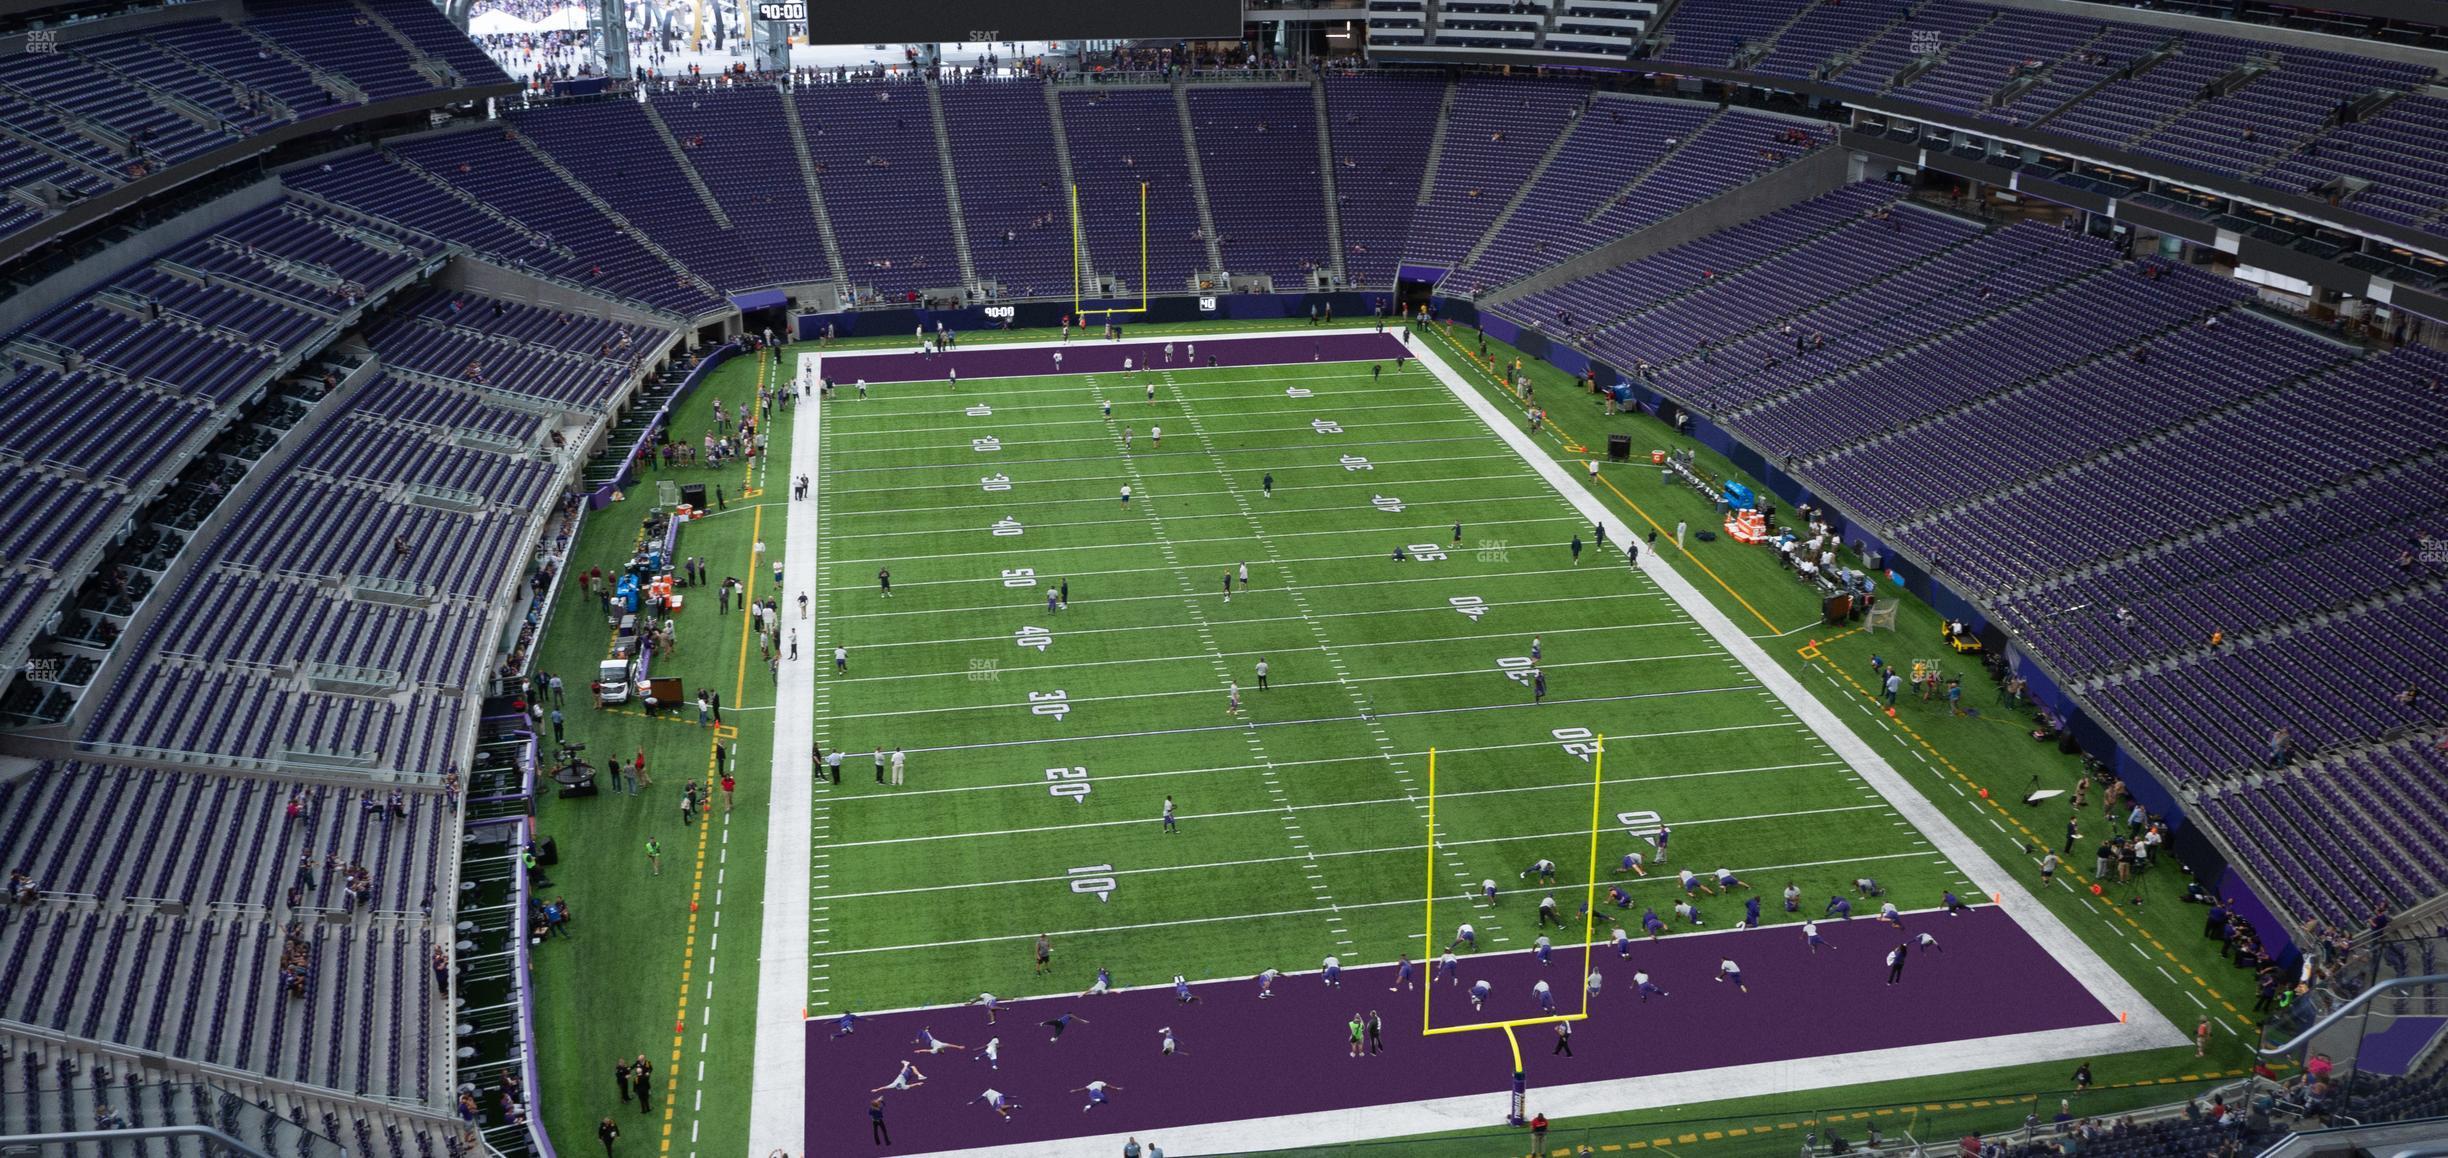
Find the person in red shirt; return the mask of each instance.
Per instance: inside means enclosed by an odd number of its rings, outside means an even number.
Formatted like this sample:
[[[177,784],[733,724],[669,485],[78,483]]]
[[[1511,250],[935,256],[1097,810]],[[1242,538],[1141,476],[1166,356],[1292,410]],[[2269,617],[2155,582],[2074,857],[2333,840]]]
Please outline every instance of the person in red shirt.
[[[1545,1154],[1544,1140],[1548,1129],[1548,1119],[1542,1113],[1534,1115],[1530,1122],[1534,1146],[1533,1153]]]
[[[724,798],[726,815],[732,810],[734,799],[734,793],[736,782],[732,774],[726,771],[720,779],[720,789]]]

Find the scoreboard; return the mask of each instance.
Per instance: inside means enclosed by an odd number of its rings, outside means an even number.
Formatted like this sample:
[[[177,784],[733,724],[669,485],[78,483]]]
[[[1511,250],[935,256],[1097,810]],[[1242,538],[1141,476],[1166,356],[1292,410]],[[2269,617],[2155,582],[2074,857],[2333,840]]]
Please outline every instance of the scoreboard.
[[[806,26],[811,44],[990,43],[1001,41],[1072,39],[1240,39],[1242,32],[1242,0],[789,0],[755,4],[758,18]]]

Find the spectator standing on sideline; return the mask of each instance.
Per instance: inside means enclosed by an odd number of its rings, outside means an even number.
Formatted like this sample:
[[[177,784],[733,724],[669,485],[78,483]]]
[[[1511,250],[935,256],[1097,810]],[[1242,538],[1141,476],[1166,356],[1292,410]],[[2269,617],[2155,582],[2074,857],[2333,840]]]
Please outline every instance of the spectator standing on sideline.
[[[871,1134],[874,1145],[890,1146],[889,1132],[886,1124],[883,1098],[878,1096],[871,1099],[868,1111],[871,1122]]]

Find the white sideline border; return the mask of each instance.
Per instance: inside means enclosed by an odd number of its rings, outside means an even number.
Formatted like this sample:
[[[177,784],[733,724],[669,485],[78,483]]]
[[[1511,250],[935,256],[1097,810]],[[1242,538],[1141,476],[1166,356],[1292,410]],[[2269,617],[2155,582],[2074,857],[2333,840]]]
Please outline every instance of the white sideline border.
[[[1559,1086],[1540,1091],[1541,1111],[1567,1117],[1722,1100],[1730,1094],[1781,1094],[2177,1046],[2190,1040],[1889,763],[1653,550],[1645,550],[1639,567],[1722,647],[1983,892],[1995,895],[2019,926],[2109,1010],[2127,1014],[2131,1021]],[[797,760],[782,754],[806,749],[813,724],[807,713],[776,713],[776,808],[768,845],[767,901],[748,1158],[804,1150],[805,1025],[798,999],[805,989],[808,825],[803,814],[793,840],[784,838],[783,785],[796,782],[802,810],[811,792]],[[1486,1127],[1508,1112],[1509,1089],[1484,1094],[1134,1132],[1181,1155],[1307,1146]],[[1410,356],[1586,518],[1606,526],[1612,543],[1634,541],[1634,531],[1434,352],[1409,341]],[[1124,1134],[934,1152],[966,1158],[1111,1158]],[[816,519],[792,506],[786,574],[807,575],[814,567]],[[815,463],[819,424],[809,420],[794,428],[793,463]],[[785,668],[781,695],[812,696],[807,668]],[[821,354],[802,353],[800,367],[821,380]],[[1058,342],[995,344],[995,350],[1061,348]],[[1218,343],[1284,335],[1273,331],[1202,339]],[[1371,333],[1371,328],[1289,330],[1317,335]],[[796,748],[784,748],[785,732],[796,729]],[[776,916],[795,902],[796,917]]]
[[[812,751],[814,682],[818,661],[812,650],[807,659],[782,664],[775,685],[775,705],[793,704],[798,710],[774,712],[769,780],[769,812],[747,1148],[749,1158],[781,1151],[798,1155],[804,1148],[807,1083],[804,1012],[809,986],[813,787],[810,761],[802,757]],[[789,467],[779,484],[789,494],[800,472],[811,477],[809,498],[787,500],[784,582],[810,585],[817,574],[822,403],[811,395],[796,401]],[[808,368],[816,355],[801,353],[798,364]],[[795,391],[796,377],[777,384]],[[785,607],[790,601],[778,590],[774,596]]]
[[[1982,893],[1993,895],[2019,925],[2110,1010],[2132,1015],[2133,1040],[2118,1051],[2183,1045],[2190,1039],[2027,890],[2019,877],[2005,869],[1827,706],[1773,659],[1646,542],[1639,567],[1757,680],[1795,712],[1796,717],[1953,862]],[[1542,453],[1528,435],[1433,352],[1422,351],[1418,359],[1502,439],[1520,453],[1583,515],[1606,525],[1612,543],[1635,542],[1636,532],[1551,457]]]

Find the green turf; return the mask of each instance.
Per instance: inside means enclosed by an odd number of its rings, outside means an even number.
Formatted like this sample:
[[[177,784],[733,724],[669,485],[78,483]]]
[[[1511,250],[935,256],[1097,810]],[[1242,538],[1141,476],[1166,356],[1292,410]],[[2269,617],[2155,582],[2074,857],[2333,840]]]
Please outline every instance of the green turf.
[[[896,386],[827,409],[821,469],[820,643],[850,648],[851,671],[828,677],[818,728],[829,745],[915,749],[904,787],[878,787],[867,758],[821,797],[835,824],[814,901],[830,913],[810,1010],[871,1009],[1082,989],[1102,966],[1122,985],[1313,967],[1328,953],[1361,964],[1421,950],[1427,750],[1439,749],[1438,941],[1469,919],[1491,948],[1528,947],[1541,886],[1517,875],[1535,859],[1555,860],[1567,881],[1590,878],[1590,768],[1574,737],[1609,736],[1600,877],[1632,843],[1611,819],[1620,811],[1654,810],[1676,827],[1675,866],[1732,867],[1771,892],[1790,880],[1818,899],[1871,871],[1910,903],[1931,904],[1963,879],[1679,610],[1423,370],[1373,380],[1366,364],[1234,369]],[[1628,881],[1635,904],[1670,909],[1671,874]],[[1540,636],[1547,703],[1513,677]],[[1038,932],[1054,934],[1059,968],[1037,976],[1028,949]],[[1707,922],[1720,927],[1740,916],[1739,902],[1703,900]],[[1069,582],[1068,609],[1047,613],[1046,589]],[[1169,795],[1182,820],[1175,835],[1156,822]],[[1247,563],[1251,583],[1227,599],[1225,578]],[[1053,633],[1043,650],[1019,646],[1033,627]],[[873,573],[890,565],[894,596],[881,596]],[[1227,711],[1227,681],[1242,684],[1242,711]],[[1473,894],[1489,878],[1503,893],[1493,906]],[[1259,659],[1271,664],[1271,690],[1255,686]],[[1114,885],[1101,899],[1080,885],[1103,877]]]
[[[588,519],[574,551],[559,608],[537,659],[543,669],[561,673],[569,690],[568,733],[596,763],[645,750],[656,786],[638,796],[541,801],[537,831],[555,839],[562,859],[543,894],[566,896],[573,912],[573,935],[535,948],[541,1106],[557,1147],[576,1154],[595,1146],[595,1120],[610,1114],[622,1125],[621,1158],[665,1154],[740,1155],[748,1145],[745,1091],[750,1085],[767,802],[756,787],[770,751],[771,687],[754,644],[740,638],[741,615],[719,616],[711,597],[695,598],[680,618],[678,658],[655,671],[680,676],[688,689],[718,688],[744,767],[735,813],[690,828],[681,823],[678,794],[685,779],[709,779],[714,731],[695,727],[694,714],[648,721],[634,705],[600,713],[585,704],[585,688],[611,641],[599,607],[576,588],[575,575],[593,566],[614,569],[629,558],[656,490],[651,481]],[[715,575],[756,575],[750,549],[760,533],[772,552],[784,548],[786,484],[744,499],[752,474],[737,465],[658,472],[652,476],[723,487],[729,509],[686,526],[679,553],[704,557]],[[754,398],[759,367],[739,359],[717,370],[681,411],[674,433],[690,441],[703,438],[715,399],[734,409]],[[618,1101],[610,1087],[615,1059],[643,1052],[657,1068],[652,1115]],[[709,1004],[730,1019],[703,1049],[698,1027]],[[651,836],[664,846],[663,876],[650,876],[643,849]],[[770,425],[772,446],[787,446],[793,415],[785,408]],[[686,966],[690,1030],[676,1036]],[[691,926],[691,893],[700,907]]]
[[[1491,876],[1510,889],[1533,856],[1585,874],[1589,771],[1550,732],[1576,726],[1610,734],[1604,812],[1653,808],[1676,824],[1678,861],[1831,891],[1868,863],[1909,902],[1955,878],[1877,809],[1767,816],[1874,802],[1754,688],[1715,651],[1670,604],[1611,555],[1572,565],[1561,545],[1579,520],[1450,397],[1421,378],[1375,385],[1334,366],[1177,375],[1151,409],[1136,382],[1067,378],[882,388],[868,403],[830,403],[824,429],[821,602],[803,647],[851,646],[850,678],[820,678],[819,737],[856,747],[841,787],[819,793],[833,820],[825,904],[832,950],[937,947],[823,956],[825,1000],[861,1009],[1081,989],[1101,962],[1123,983],[1313,967],[1326,952],[1370,962],[1417,945],[1425,760],[1405,754],[1439,746],[1440,828],[1459,858],[1439,870],[1450,889]],[[669,1151],[736,1154],[744,1148],[765,814],[751,775],[725,845],[716,829],[693,946],[686,874],[643,879],[644,836],[680,845],[673,781],[658,774],[660,798],[546,803],[539,824],[559,839],[579,936],[538,952],[544,1108],[559,1145],[591,1145],[612,1057],[644,1051],[681,1080]],[[1901,769],[1970,785],[2069,784],[2080,771],[1967,678],[1978,719],[1908,702],[1893,723],[1859,710],[1869,654],[1935,655],[1936,616],[1907,598],[1896,636],[1816,631],[1816,600],[1762,552],[1720,542],[1666,558]],[[1936,1106],[1947,1129],[2007,1127],[2064,1084],[2060,1066],[2026,1068],[1560,1122],[1598,1145],[1692,1140],[1725,1152],[1767,1152],[1757,1133],[1842,1107]],[[2134,886],[2141,909],[2053,890],[2045,900],[2170,1018],[2188,1027],[2202,1004],[2248,1035],[2233,1006],[2247,979],[2208,953],[2171,873]],[[722,686],[747,768],[762,768],[770,737],[753,643],[742,688],[738,631],[698,606],[685,615],[683,678]],[[2242,1036],[2221,1034],[2209,1062],[2177,1049],[2105,1059],[2085,1113],[2173,1097],[2246,1064]],[[1637,448],[1686,446],[1650,418],[1605,416],[1560,373],[1532,363],[1559,459],[1628,431]],[[597,756],[646,744],[657,768],[704,765],[709,738],[689,726],[572,710],[573,732]],[[784,485],[765,497],[689,527],[683,549],[745,578],[754,535],[782,550]],[[1637,466],[1608,468],[1598,496],[1633,519],[1707,526],[1713,511]],[[607,643],[600,618],[573,598],[545,634],[544,664],[566,674],[588,671]],[[589,521],[576,566],[625,555],[651,488]],[[1535,709],[1498,668],[1540,634],[1552,701]],[[865,748],[1006,744],[913,756],[898,792],[874,786]],[[679,433],[701,433],[709,397],[744,398],[756,369],[734,363],[689,405]],[[1390,1153],[1477,1154],[1520,1137],[1498,1130],[1403,1143]],[[1514,892],[1479,927],[1520,947],[1534,897]],[[1073,607],[1047,617],[1042,587],[1004,587],[1003,569],[1072,582]],[[1392,562],[1395,544],[1449,545],[1453,518],[1465,521],[1465,549],[1436,562]],[[1990,815],[2038,834],[2062,832],[2062,804]],[[1109,901],[1071,892],[1071,868],[1114,865]],[[2024,842],[1966,814],[1965,829],[2012,865]],[[685,950],[693,989],[679,1067],[669,1065]],[[1058,974],[1032,976],[1026,939],[1055,931]],[[718,951],[715,1029],[698,1048],[708,954]],[[1084,800],[1052,794],[1048,768],[1087,768]],[[1221,602],[1222,572],[1246,560],[1256,589]],[[624,1158],[666,1138],[627,1113]],[[1164,795],[1176,796],[1184,831],[1166,838],[1155,821]],[[1033,713],[1028,693],[1066,692],[1061,718]],[[888,604],[873,589],[879,560],[891,560],[897,594]],[[1224,678],[1243,683],[1244,715],[1224,716]],[[1474,622],[1452,608],[1452,597],[1476,594],[1491,608]],[[1278,686],[1261,696],[1249,668],[1263,652]],[[1027,625],[1055,633],[1043,653],[1014,642]],[[1653,877],[1634,891],[1644,902],[1672,891]],[[1136,327],[1136,336],[1237,327]],[[1119,426],[1136,429],[1129,464],[1119,455]],[[1095,409],[1100,387],[1115,400],[1112,426]],[[791,417],[782,413],[772,445],[787,450]],[[1739,907],[1703,903],[1715,926]],[[777,457],[777,478],[812,469]],[[1444,354],[1463,365],[1468,330]]]

